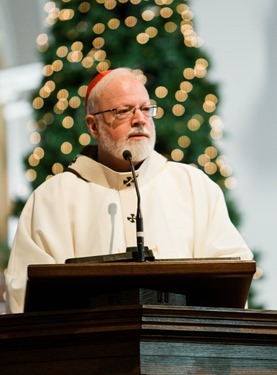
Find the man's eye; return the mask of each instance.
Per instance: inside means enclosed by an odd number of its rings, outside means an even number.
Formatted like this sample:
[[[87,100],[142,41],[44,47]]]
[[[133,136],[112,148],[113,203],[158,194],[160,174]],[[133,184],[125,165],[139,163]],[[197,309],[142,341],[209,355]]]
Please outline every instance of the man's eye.
[[[117,109],[116,113],[119,115],[128,113],[130,111],[130,107],[128,106],[124,107],[121,107]]]
[[[149,113],[151,109],[150,106],[143,106],[141,109],[142,112]]]

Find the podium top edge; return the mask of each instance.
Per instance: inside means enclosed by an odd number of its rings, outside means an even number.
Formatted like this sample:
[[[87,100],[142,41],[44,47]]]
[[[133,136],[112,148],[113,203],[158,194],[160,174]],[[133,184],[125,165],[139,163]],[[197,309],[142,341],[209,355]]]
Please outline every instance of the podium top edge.
[[[209,275],[215,274],[226,275],[254,274],[256,270],[256,263],[254,260],[212,259],[204,259],[174,260],[158,260],[150,262],[114,262],[92,263],[49,264],[33,264],[28,266],[28,278],[59,277],[70,277],[75,276],[84,277],[119,276],[141,276],[147,273],[156,276],[161,274],[165,276],[176,275],[196,275],[200,274]]]

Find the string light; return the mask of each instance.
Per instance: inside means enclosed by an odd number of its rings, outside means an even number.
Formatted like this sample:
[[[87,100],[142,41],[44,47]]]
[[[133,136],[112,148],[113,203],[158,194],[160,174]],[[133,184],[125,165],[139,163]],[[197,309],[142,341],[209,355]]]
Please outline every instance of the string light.
[[[165,98],[168,94],[168,90],[167,88],[163,86],[160,86],[156,88],[155,93],[156,96],[161,99],[161,98]]]
[[[184,136],[180,136],[178,140],[178,145],[183,148],[185,148],[189,147],[191,143],[191,139],[187,136],[183,135]]]
[[[178,116],[182,116],[185,112],[185,107],[183,105],[179,104],[175,104],[172,109],[172,111],[174,115],[180,117]]]
[[[147,9],[149,10],[147,10],[143,12],[142,12],[141,16],[144,21],[148,21],[148,22],[152,20],[155,16],[155,14],[153,10]]]
[[[182,150],[178,149],[174,149],[173,151],[172,149],[171,156],[172,160],[180,162],[178,161],[181,161],[184,157],[184,152]]]
[[[79,142],[82,146],[86,146],[86,145],[90,144],[91,140],[91,138],[89,134],[85,133],[83,133],[79,138]]]

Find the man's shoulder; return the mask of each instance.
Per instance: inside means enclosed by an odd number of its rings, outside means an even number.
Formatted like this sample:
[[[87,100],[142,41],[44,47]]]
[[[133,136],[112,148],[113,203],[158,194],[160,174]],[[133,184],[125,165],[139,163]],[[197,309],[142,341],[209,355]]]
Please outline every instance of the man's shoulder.
[[[79,183],[79,179],[80,180],[76,174],[71,172],[71,171],[67,169],[62,172],[58,174],[51,176],[40,185],[36,188],[34,192],[39,193],[44,192],[42,191],[49,190],[59,188],[59,187],[63,189],[66,187],[68,190],[68,188],[76,183]]]
[[[167,163],[167,167],[171,170],[182,173],[185,173],[191,176],[198,178],[204,177],[205,178],[207,177],[205,173],[196,166],[179,162],[169,161]]]

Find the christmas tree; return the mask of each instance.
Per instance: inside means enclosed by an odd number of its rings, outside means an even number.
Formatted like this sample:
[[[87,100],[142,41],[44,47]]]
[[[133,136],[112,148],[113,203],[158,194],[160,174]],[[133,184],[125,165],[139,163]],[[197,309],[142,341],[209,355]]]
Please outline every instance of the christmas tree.
[[[210,60],[202,48],[202,42],[195,29],[194,16],[187,1],[171,0],[90,0],[86,1],[72,0],[57,0],[46,4],[48,32],[37,37],[38,46],[44,66],[41,87],[33,94],[34,121],[31,139],[34,148],[25,160],[27,178],[34,189],[53,175],[62,172],[83,147],[93,142],[87,131],[84,119],[84,101],[87,85],[97,72],[124,66],[134,69],[144,80],[152,101],[158,105],[158,115],[155,120],[157,135],[157,150],[171,160],[191,164],[207,173],[223,190],[231,219],[235,225],[239,225],[240,215],[228,193],[235,185],[232,169],[219,147],[219,142],[223,135],[221,118],[216,114],[219,100],[218,86],[208,79]]]
[[[32,140],[36,146],[26,161],[28,170],[27,175],[34,188],[41,184],[47,177],[60,172],[84,146],[92,141],[87,133],[84,121],[84,111],[83,100],[88,82],[99,71],[122,66],[127,66],[145,75],[146,84],[151,98],[159,107],[158,116],[155,121],[158,139],[157,150],[173,160],[192,164],[202,169],[226,191],[232,186],[231,169],[225,158],[221,156],[216,143],[222,136],[222,123],[216,111],[218,101],[217,86],[207,79],[208,59],[201,49],[201,41],[195,31],[193,23],[193,15],[187,3],[183,1],[98,1],[84,2],[67,0],[52,2],[47,5],[48,21],[51,25],[48,35],[43,34],[38,37],[38,44],[44,64],[42,85],[33,100],[36,119]]]

